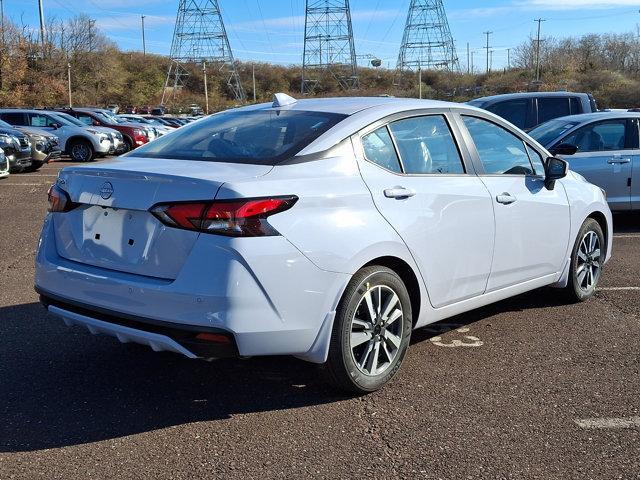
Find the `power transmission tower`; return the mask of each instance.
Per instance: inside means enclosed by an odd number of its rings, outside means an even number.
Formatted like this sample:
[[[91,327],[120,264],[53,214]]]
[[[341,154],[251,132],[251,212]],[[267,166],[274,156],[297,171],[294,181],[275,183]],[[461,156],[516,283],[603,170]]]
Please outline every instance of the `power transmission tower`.
[[[356,58],[351,19],[349,0],[306,0],[304,45],[301,90],[302,94],[312,94],[319,82],[318,74],[329,72],[344,90],[358,88],[358,79]]]
[[[411,0],[397,63],[397,69],[400,77],[405,70],[427,69],[459,71],[459,63],[453,39],[442,0]]]
[[[204,63],[217,66],[219,70],[227,73],[227,84],[237,102],[244,102],[245,94],[238,74],[226,31],[223,23],[218,0],[180,0],[179,5],[170,55],[171,63],[168,70],[162,97],[162,105],[168,100],[175,98],[176,93],[183,87],[185,79],[189,74],[184,64],[202,65]]]

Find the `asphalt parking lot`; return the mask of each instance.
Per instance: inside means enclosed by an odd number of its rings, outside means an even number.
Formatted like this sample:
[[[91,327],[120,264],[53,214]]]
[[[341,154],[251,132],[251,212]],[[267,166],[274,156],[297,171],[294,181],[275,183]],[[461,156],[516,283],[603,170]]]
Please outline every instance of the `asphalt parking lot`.
[[[200,362],[89,334],[85,329],[69,328],[44,312],[33,289],[33,259],[40,225],[46,210],[46,191],[65,162],[57,162],[31,174],[13,175],[0,183],[0,479],[175,478],[439,478],[640,479],[640,215],[615,216],[614,255],[595,298],[583,304],[565,305],[555,289],[541,289],[440,323],[414,333],[412,345],[400,376],[384,390],[361,398],[342,397],[324,385],[314,366],[288,357]]]

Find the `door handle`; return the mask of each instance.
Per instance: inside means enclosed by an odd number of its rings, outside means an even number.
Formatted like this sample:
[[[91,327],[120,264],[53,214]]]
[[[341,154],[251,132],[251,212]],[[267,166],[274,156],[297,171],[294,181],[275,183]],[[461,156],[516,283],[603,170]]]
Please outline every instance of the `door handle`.
[[[385,197],[389,198],[400,199],[405,199],[413,196],[417,193],[414,190],[399,186],[396,187],[385,189],[384,192]]]
[[[624,164],[631,163],[631,158],[625,157],[626,158],[618,157],[612,157],[614,158],[610,158],[607,162],[609,164]]]
[[[502,193],[504,194],[498,195],[496,197],[496,201],[501,204],[507,205],[516,202],[517,199],[513,196],[507,192]]]

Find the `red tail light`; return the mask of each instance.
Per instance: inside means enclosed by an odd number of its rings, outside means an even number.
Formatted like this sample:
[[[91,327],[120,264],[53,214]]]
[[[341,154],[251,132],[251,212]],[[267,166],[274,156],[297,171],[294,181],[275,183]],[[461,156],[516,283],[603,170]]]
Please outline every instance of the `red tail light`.
[[[272,236],[280,234],[267,222],[267,217],[291,208],[298,199],[294,196],[233,200],[226,200],[206,202],[171,203],[156,205],[151,209],[151,213],[163,223],[168,226],[207,233],[241,237]]]
[[[66,212],[71,210],[78,206],[78,204],[73,203],[70,198],[67,192],[60,187],[56,184],[52,184],[48,191],[49,212]]]

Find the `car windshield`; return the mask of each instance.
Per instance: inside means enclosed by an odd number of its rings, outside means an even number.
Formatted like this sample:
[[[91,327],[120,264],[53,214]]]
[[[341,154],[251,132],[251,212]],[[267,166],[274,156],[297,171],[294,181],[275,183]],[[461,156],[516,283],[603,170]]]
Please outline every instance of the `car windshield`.
[[[127,117],[123,116],[118,118],[121,120],[124,120],[128,122],[131,122],[143,124],[147,124],[151,123],[146,119],[139,117]]]
[[[74,117],[66,113],[59,112],[55,114],[56,117],[64,119],[68,122],[76,126],[82,127],[86,127],[87,125],[83,123]]]
[[[186,126],[170,134],[132,151],[129,156],[158,158],[270,165],[274,165],[294,155],[333,126],[346,117],[346,115],[322,112],[259,110],[231,111],[220,113]]]
[[[103,111],[95,111],[91,113],[93,113],[103,121],[110,124],[114,124],[123,123],[118,120],[118,118],[113,115]]]
[[[76,124],[72,122],[58,113],[50,113],[49,115],[56,121],[60,123],[61,125],[66,126],[76,126]],[[81,126],[85,126],[87,125],[83,125]]]
[[[529,135],[536,140],[542,145],[546,147],[552,146],[549,144],[579,124],[579,122],[562,119],[554,119],[540,125],[529,132]]]
[[[8,123],[2,120],[0,120],[0,127],[3,128],[13,129],[15,128]]]

